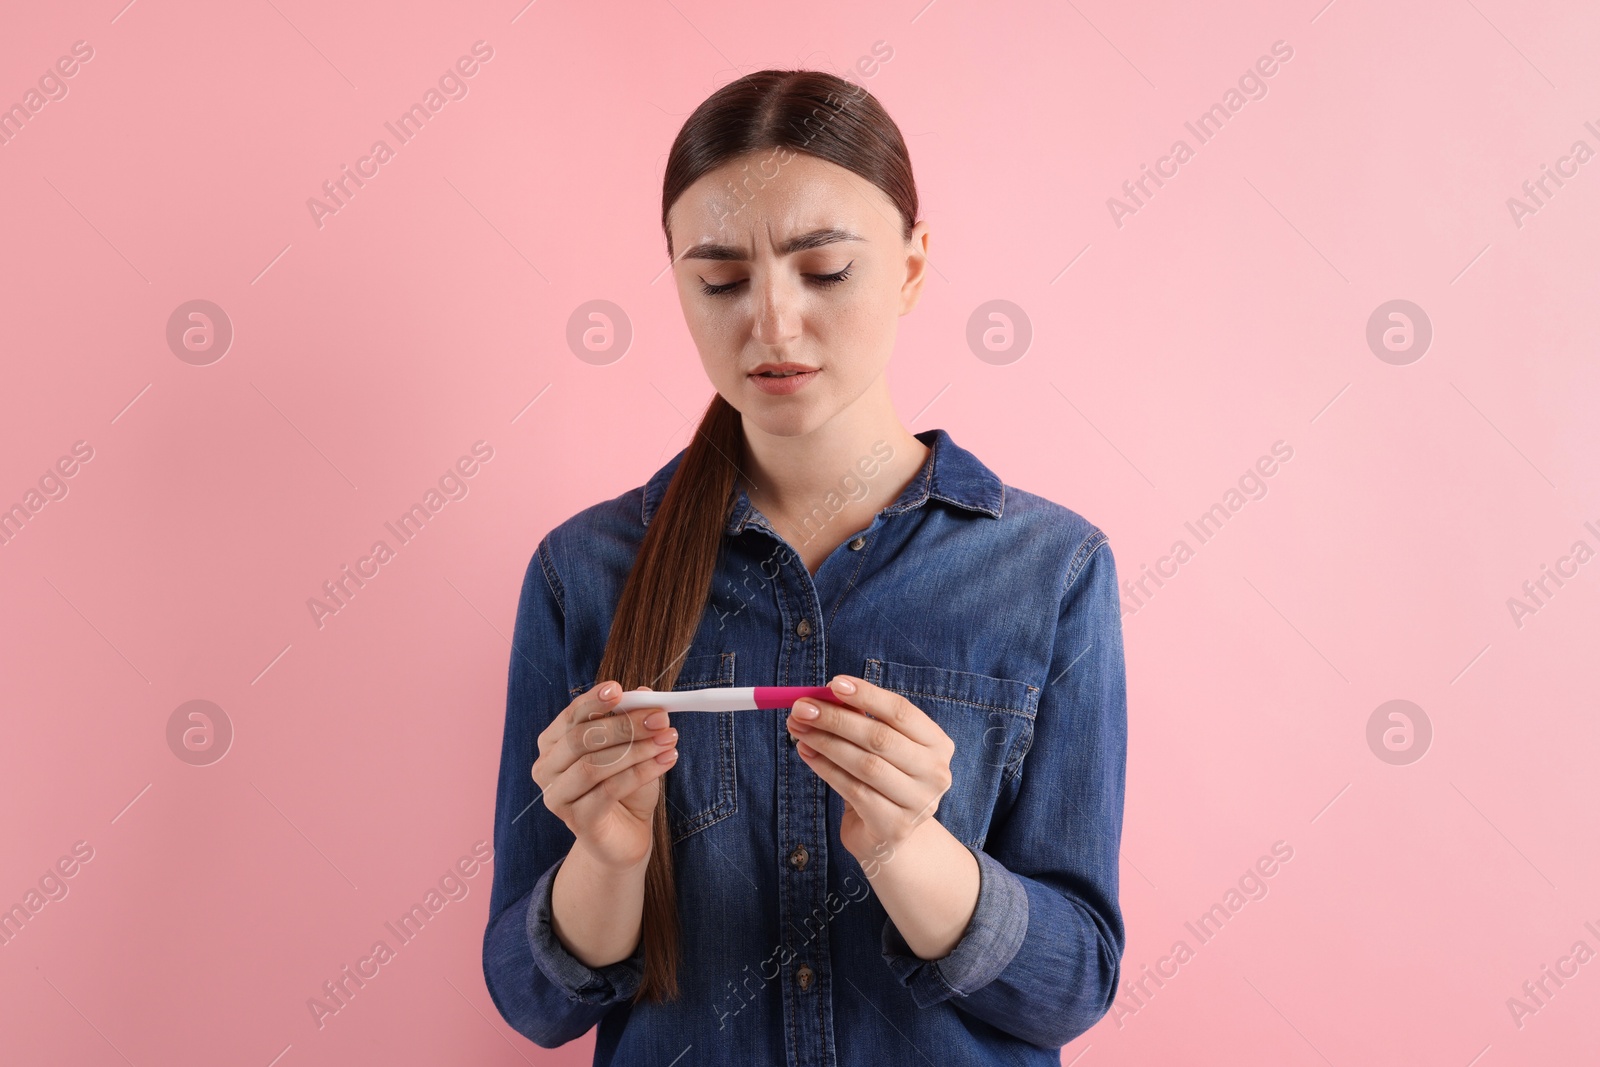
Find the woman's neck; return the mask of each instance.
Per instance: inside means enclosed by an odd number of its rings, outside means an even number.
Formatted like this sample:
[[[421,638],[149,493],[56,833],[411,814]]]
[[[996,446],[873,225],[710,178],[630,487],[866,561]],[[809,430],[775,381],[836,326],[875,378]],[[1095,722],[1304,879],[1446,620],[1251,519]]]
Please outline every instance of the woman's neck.
[[[851,533],[868,525],[875,513],[895,501],[925,464],[929,449],[900,423],[884,389],[877,404],[869,394],[809,434],[788,437],[766,434],[745,422],[746,449],[743,484],[753,504],[791,544],[816,540],[824,524],[829,528],[825,541],[834,546]]]

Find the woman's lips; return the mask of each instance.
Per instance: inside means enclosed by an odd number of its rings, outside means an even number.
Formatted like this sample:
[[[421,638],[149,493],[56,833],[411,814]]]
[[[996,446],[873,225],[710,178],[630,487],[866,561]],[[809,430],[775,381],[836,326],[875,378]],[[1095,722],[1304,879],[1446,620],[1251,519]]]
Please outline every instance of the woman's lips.
[[[820,373],[820,369],[779,377],[766,377],[759,374],[752,374],[747,377],[758,389],[770,395],[787,395],[795,393],[802,388]]]

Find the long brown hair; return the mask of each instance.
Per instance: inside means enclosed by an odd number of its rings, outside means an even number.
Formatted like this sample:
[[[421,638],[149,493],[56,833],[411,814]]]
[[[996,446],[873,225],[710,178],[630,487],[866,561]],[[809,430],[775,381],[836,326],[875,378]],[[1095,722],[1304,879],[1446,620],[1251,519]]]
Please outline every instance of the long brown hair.
[[[774,150],[746,170],[737,193],[747,197],[771,180],[782,180],[783,150],[807,153],[852,171],[883,190],[901,214],[903,237],[909,241],[918,206],[908,151],[896,125],[869,91],[834,75],[813,70],[766,70],[744,76],[708,97],[686,120],[671,148],[664,175],[662,218],[669,258],[674,256],[667,214],[683,192],[707,172],[744,153]],[[698,628],[708,599],[738,476],[745,461],[742,416],[719,394],[714,394],[653,516],[620,596],[597,677],[617,680],[625,691],[646,683],[656,690],[671,690]],[[652,849],[645,877],[642,931],[645,956],[643,980],[634,1001],[664,1002],[678,996],[679,923],[664,775],[654,816]]]

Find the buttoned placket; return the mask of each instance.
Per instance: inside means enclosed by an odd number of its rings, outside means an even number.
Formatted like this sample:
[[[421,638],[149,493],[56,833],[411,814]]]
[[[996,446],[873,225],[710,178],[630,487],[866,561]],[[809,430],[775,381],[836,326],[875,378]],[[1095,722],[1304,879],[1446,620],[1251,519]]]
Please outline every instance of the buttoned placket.
[[[802,761],[785,725],[789,711],[775,712],[773,725],[786,743],[777,745],[777,862],[779,869],[779,938],[786,950],[779,974],[786,1056],[789,1067],[837,1067],[834,1043],[827,898],[829,856],[828,785]],[[753,508],[746,528],[760,531],[773,541],[775,602],[781,639],[776,685],[822,686],[827,680],[827,636],[816,584],[800,558]]]

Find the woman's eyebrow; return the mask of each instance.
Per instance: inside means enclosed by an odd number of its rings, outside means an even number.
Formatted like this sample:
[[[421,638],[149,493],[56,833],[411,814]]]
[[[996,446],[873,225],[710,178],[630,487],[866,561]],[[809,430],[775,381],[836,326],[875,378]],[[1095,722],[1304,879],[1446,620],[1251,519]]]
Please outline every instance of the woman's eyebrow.
[[[860,241],[865,239],[854,232],[837,228],[825,228],[808,232],[789,239],[779,247],[779,254],[786,255],[842,241]],[[751,258],[743,249],[730,245],[711,243],[704,243],[687,249],[680,258],[685,260],[694,259],[725,261],[743,261]]]

